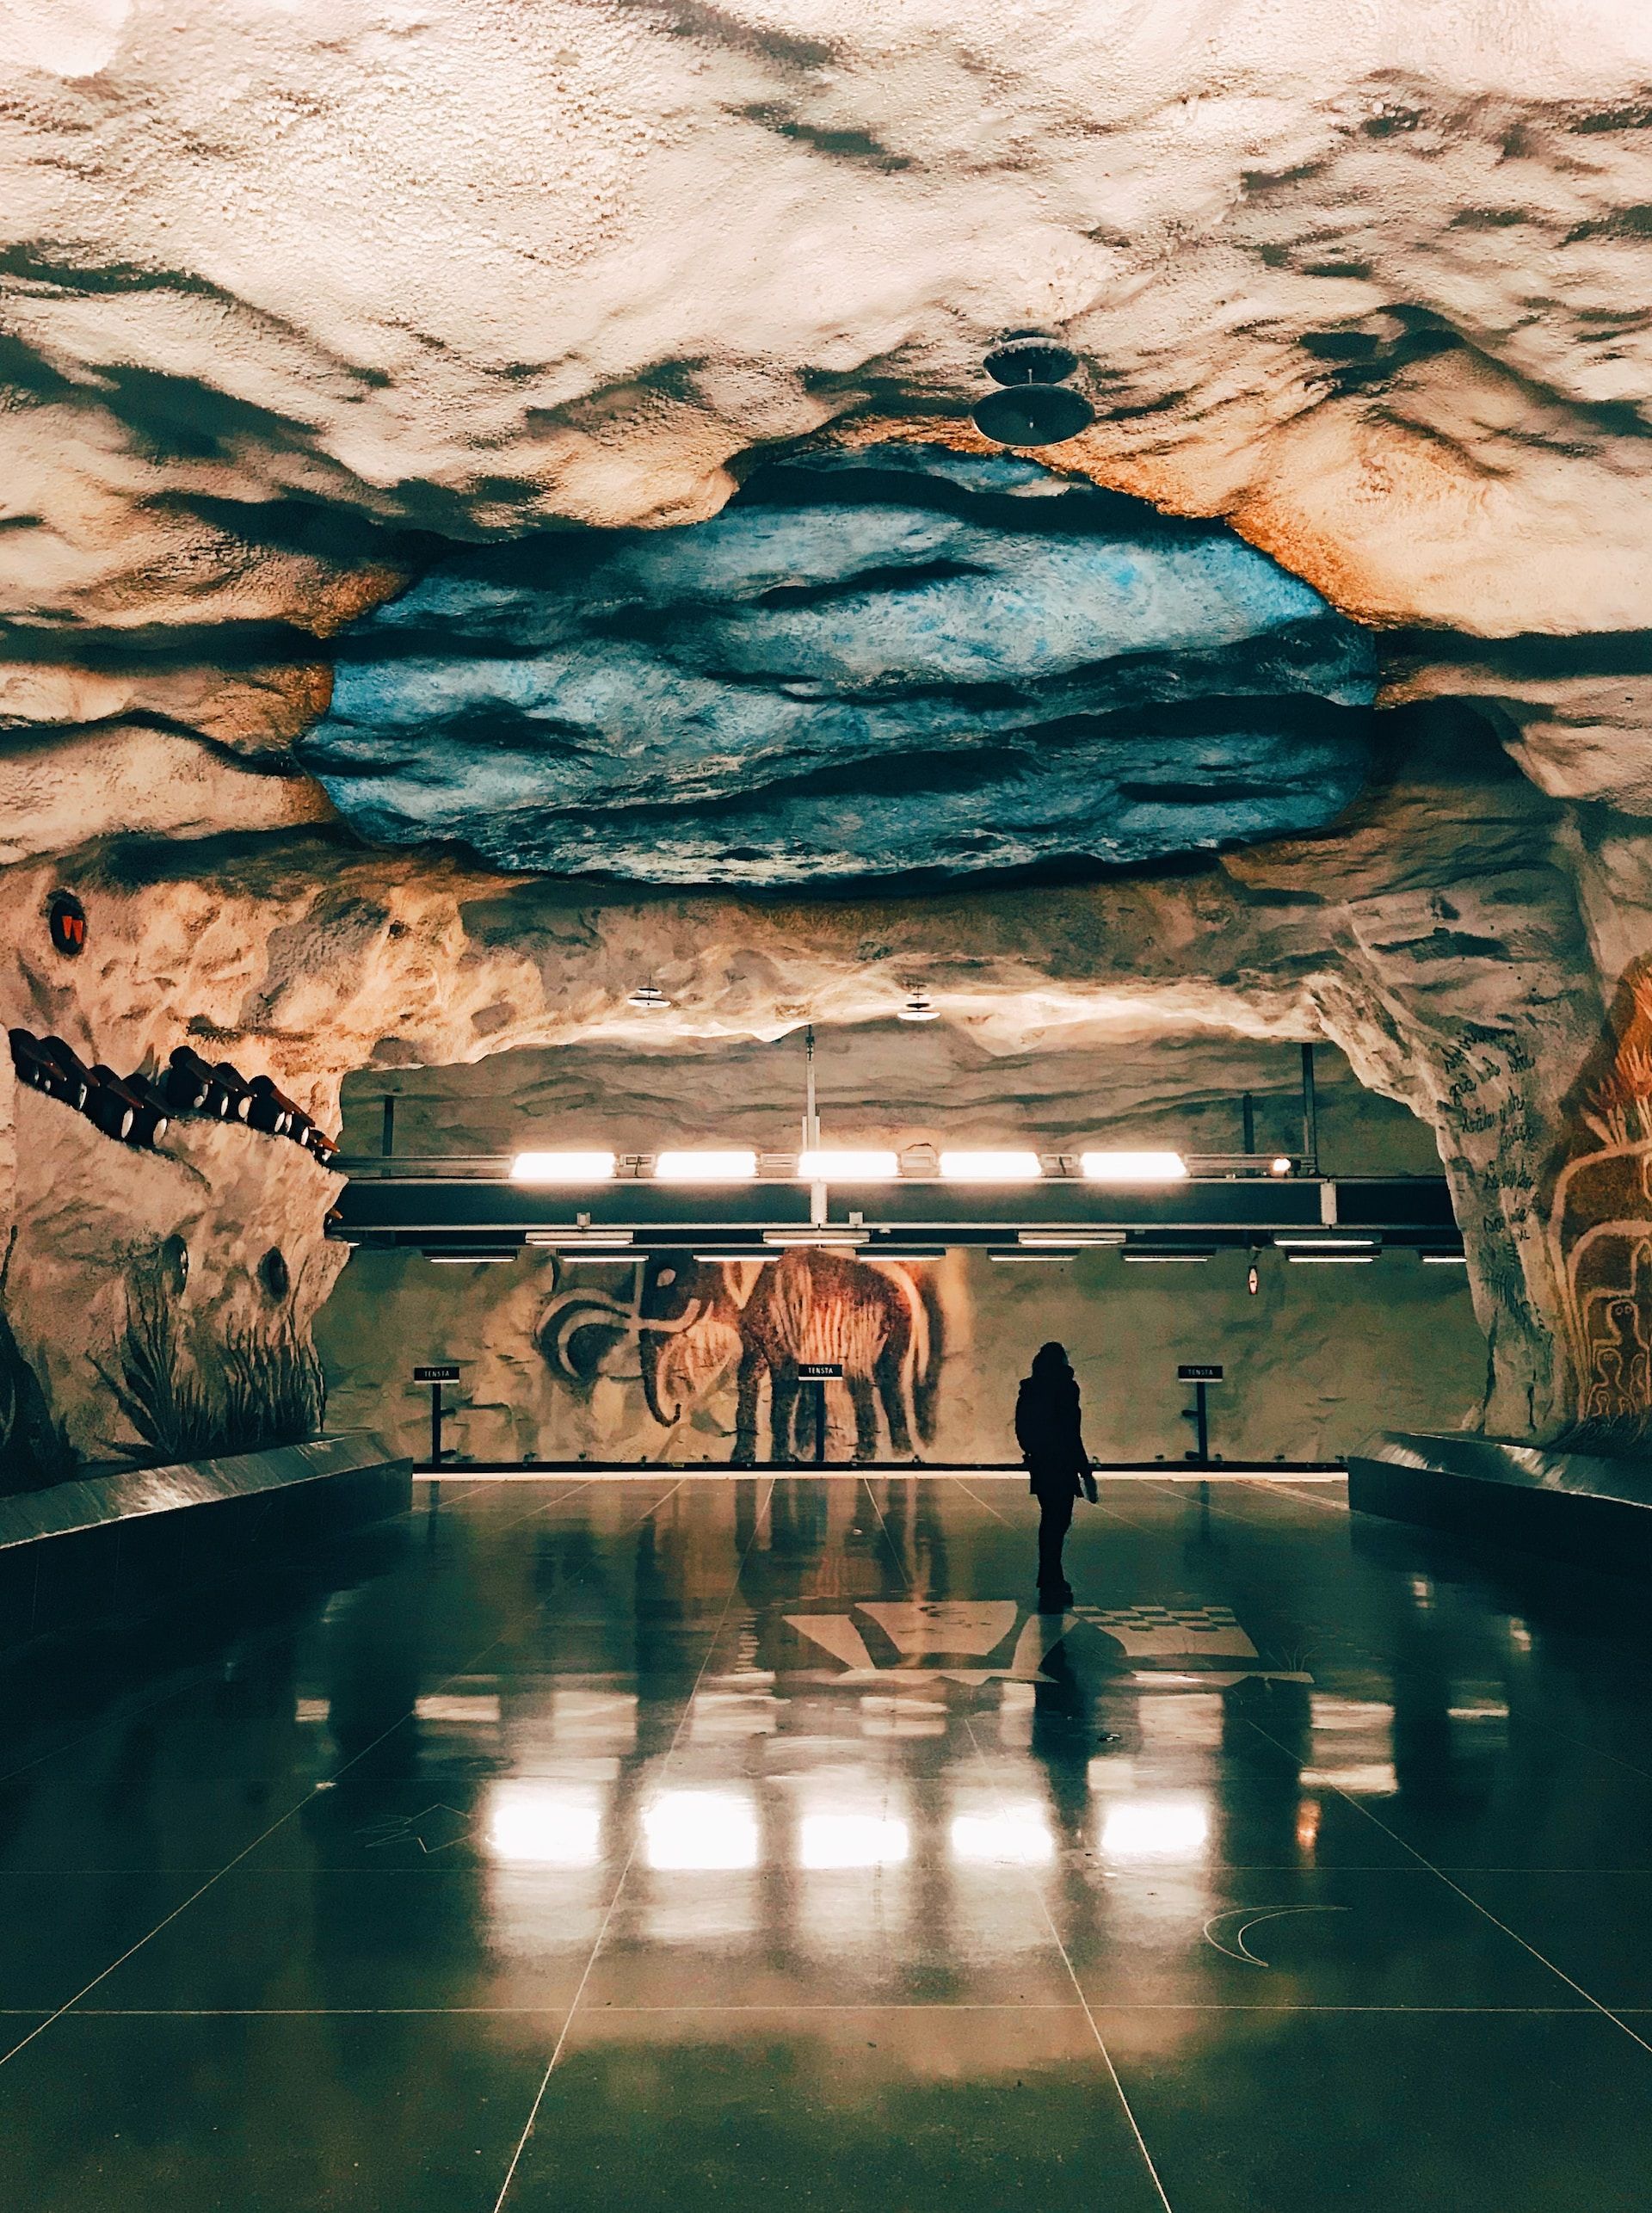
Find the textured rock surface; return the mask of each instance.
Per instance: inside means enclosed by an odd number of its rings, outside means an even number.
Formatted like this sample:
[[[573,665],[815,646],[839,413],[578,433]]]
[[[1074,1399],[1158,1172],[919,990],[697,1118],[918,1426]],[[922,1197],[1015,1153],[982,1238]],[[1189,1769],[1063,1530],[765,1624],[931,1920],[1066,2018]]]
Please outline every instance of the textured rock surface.
[[[347,819],[371,838],[404,842],[456,836],[497,865],[662,882],[774,884],[891,875],[954,875],[1078,859],[1128,864],[1323,824],[1354,796],[1369,767],[1376,662],[1369,638],[1299,583],[1218,526],[1168,522],[1144,503],[1073,486],[1026,461],[900,446],[761,470],[717,519],[676,532],[551,535],[443,561],[404,596],[369,616],[342,648],[329,716],[299,748]]]
[[[1153,10],[737,4],[273,0],[25,0],[0,16],[0,830],[7,1015],[126,1066],[193,1036],[327,1106],[347,1071],[638,1035],[625,993],[657,973],[683,1036],[774,1036],[800,1020],[870,1020],[922,983],[984,1051],[1030,1054],[1084,1033],[1333,1037],[1366,1080],[1429,1121],[1454,1180],[1494,1361],[1494,1424],[1632,1420],[1652,1406],[1645,962],[1652,947],[1649,244],[1652,23],[1625,0],[1513,0],[1496,10],[1199,0]],[[766,462],[903,441],[974,455],[983,352],[1006,330],[1039,323],[1073,343],[1097,422],[1047,463],[1180,516],[1219,518],[1343,613],[1381,633],[1378,772],[1334,827],[1124,881],[780,906],[715,894],[598,896],[414,854],[364,854],[293,754],[327,705],[338,634],[407,586],[524,533],[702,522]],[[93,939],[72,966],[44,950],[43,907],[61,882],[86,897]],[[752,827],[760,856],[815,834],[791,817]]]

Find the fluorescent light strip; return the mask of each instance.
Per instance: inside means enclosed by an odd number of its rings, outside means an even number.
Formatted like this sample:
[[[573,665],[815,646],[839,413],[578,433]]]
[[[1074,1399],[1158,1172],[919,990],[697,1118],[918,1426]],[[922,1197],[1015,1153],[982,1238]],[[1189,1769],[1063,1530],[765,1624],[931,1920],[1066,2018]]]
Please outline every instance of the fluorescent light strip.
[[[1445,1265],[1467,1267],[1466,1254],[1431,1253],[1424,1252],[1421,1256],[1423,1265]]]
[[[509,1176],[513,1182],[543,1185],[576,1185],[613,1180],[617,1159],[613,1152],[595,1150],[528,1151],[519,1153],[513,1161]]]
[[[1039,1155],[1029,1150],[943,1150],[940,1156],[940,1174],[943,1180],[968,1183],[1002,1184],[1028,1182],[1039,1180],[1044,1173]]]
[[[1163,1251],[1125,1249],[1122,1255],[1124,1261],[1131,1264],[1204,1263],[1214,1257],[1213,1252],[1208,1250]]]
[[[631,1265],[649,1258],[648,1253],[629,1247],[600,1248],[558,1247],[553,1248],[558,1259],[566,1264],[596,1265]]]
[[[1275,1234],[1273,1242],[1275,1247],[1281,1249],[1298,1248],[1317,1251],[1375,1248],[1378,1242],[1374,1236],[1325,1235],[1316,1233],[1311,1235]]]
[[[1122,1247],[1126,1242],[1126,1234],[1124,1230],[1062,1232],[1024,1230],[1018,1232],[1018,1242],[1022,1248],[1071,1250]]]
[[[811,1148],[798,1156],[797,1174],[800,1180],[865,1183],[896,1180],[899,1173],[898,1156],[891,1150]]]
[[[693,1253],[692,1257],[697,1263],[772,1263],[781,1256],[776,1249],[742,1248]]]
[[[665,1150],[656,1157],[652,1175],[660,1181],[701,1184],[725,1184],[754,1181],[758,1168],[755,1150],[743,1149]]]
[[[633,1233],[629,1230],[595,1230],[570,1227],[565,1229],[546,1228],[529,1229],[525,1234],[525,1242],[533,1246],[547,1246],[570,1250],[626,1249],[633,1244]]]
[[[509,1263],[515,1259],[517,1254],[513,1250],[478,1252],[441,1252],[426,1249],[422,1256],[434,1264],[441,1265],[467,1266]]]
[[[765,1230],[762,1240],[767,1245],[778,1247],[848,1246],[864,1244],[869,1241],[872,1232],[863,1228],[847,1228],[841,1230],[823,1226],[807,1229]]]
[[[1331,1251],[1319,1252],[1298,1250],[1288,1253],[1287,1259],[1291,1264],[1326,1265],[1366,1265],[1374,1263],[1378,1254],[1371,1251]]]
[[[1077,1257],[1076,1250],[1048,1249],[1019,1248],[1015,1248],[989,1249],[989,1258],[993,1262],[1061,1263]]]
[[[1081,1154],[1081,1170],[1085,1180],[1117,1185],[1155,1184],[1186,1180],[1189,1172],[1183,1158],[1174,1151],[1095,1150]]]

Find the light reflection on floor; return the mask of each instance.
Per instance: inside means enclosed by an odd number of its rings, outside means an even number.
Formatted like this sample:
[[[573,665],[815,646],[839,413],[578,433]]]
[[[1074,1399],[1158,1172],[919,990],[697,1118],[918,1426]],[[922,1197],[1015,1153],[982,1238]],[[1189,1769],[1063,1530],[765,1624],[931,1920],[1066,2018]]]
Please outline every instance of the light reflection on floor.
[[[99,1687],[25,1744],[0,1792],[0,2116],[20,2204],[87,2213],[150,2206],[527,2208],[565,2204],[569,2187],[620,2210],[780,2202],[837,2209],[1018,2204],[1132,2209],[1544,2208],[1640,2208],[1652,2035],[1652,1655],[1633,1589],[1524,1562],[1486,1563],[1284,1486],[1107,1485],[1070,1542],[1076,1606],[1059,1618],[1032,1609],[1029,1501],[967,1478],[661,1477],[432,1486],[400,1529],[318,1556],[273,1620]]]

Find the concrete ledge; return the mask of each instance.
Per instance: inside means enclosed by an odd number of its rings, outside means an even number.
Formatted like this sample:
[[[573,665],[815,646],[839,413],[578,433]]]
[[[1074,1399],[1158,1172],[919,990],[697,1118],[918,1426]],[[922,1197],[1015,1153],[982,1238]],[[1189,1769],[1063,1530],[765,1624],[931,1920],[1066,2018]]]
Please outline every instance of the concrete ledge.
[[[1465,1433],[1432,1435],[1380,1433],[1348,1457],[1349,1505],[1353,1511],[1421,1525],[1597,1569],[1642,1575],[1652,1570],[1652,1466]]]
[[[276,1561],[295,1547],[403,1512],[411,1504],[411,1463],[370,1431],[348,1433],[231,1458],[89,1477],[0,1499],[0,1647],[131,1617],[258,1560]]]

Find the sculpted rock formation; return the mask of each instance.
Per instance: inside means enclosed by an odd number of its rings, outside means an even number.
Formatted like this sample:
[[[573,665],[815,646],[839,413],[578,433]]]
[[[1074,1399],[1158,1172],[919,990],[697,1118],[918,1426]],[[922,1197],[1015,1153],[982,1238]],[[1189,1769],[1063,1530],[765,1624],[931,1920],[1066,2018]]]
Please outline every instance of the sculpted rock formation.
[[[979,1040],[1016,1051],[1090,1023],[1336,1039],[1363,1078],[1428,1119],[1452,1177],[1493,1355],[1492,1424],[1550,1433],[1575,1415],[1631,1424],[1652,1407],[1642,981],[1652,938],[1649,218],[1652,186],[1652,22],[1624,0],[1518,0],[1497,11],[1193,0],[1161,10],[701,6],[348,0],[26,3],[0,20],[0,804],[8,1019],[126,1069],[196,1039],[329,1111],[347,1071],[627,1033],[626,991],[659,973],[685,1034],[755,1034],[886,1012],[917,983]],[[1156,560],[1221,546],[1238,620],[1154,626],[1147,592],[1109,610],[1100,556],[1025,626],[1003,621],[1004,570],[934,495],[839,504],[823,538],[819,490],[915,448],[916,482],[1053,515],[1065,505],[971,427],[989,346],[1036,324],[1075,348],[1094,426],[1036,459],[1089,514],[1105,492],[1224,531],[1156,529]],[[155,1163],[95,1151],[90,1182],[131,1189],[132,1230],[82,1242],[94,1275],[196,1206],[250,1222],[228,1155],[155,1199]],[[21,1345],[50,1338],[46,1228],[12,1137],[1,1162],[22,1210],[6,1297]],[[819,584],[963,557],[990,578],[931,577],[945,639],[915,638],[911,590],[819,601]],[[983,870],[968,891],[743,903],[734,885]],[[89,947],[72,965],[45,947],[45,903],[64,885],[87,903]],[[1005,890],[991,870],[1129,860],[1142,873]],[[758,539],[790,533],[784,579],[817,603],[762,607]],[[671,636],[595,633],[595,591],[654,622],[669,601]],[[320,1220],[310,1188],[280,1198],[295,1281]],[[614,706],[546,681],[552,651],[618,682]],[[1375,741],[1344,735],[1373,673],[1346,623],[1375,634]],[[1082,605],[1104,637],[1054,648],[1053,616]],[[703,548],[743,549],[720,612]],[[894,747],[915,767],[881,789],[866,767]],[[572,889],[587,869],[636,880],[633,894]],[[763,484],[808,479],[806,502],[764,505]],[[400,841],[465,838],[485,864]],[[950,666],[971,639],[1005,668]],[[543,707],[564,718],[547,782]],[[410,689],[409,630],[432,664]]]
[[[761,469],[717,519],[674,533],[557,533],[447,559],[342,641],[330,714],[297,749],[348,821],[377,841],[457,837],[500,866],[662,882],[776,884],[872,876],[976,873],[1052,860],[1132,862],[1323,824],[1354,796],[1368,769],[1377,662],[1368,638],[1299,583],[1218,526],[1168,522],[1143,503],[1063,484],[1032,463],[897,446]]]

